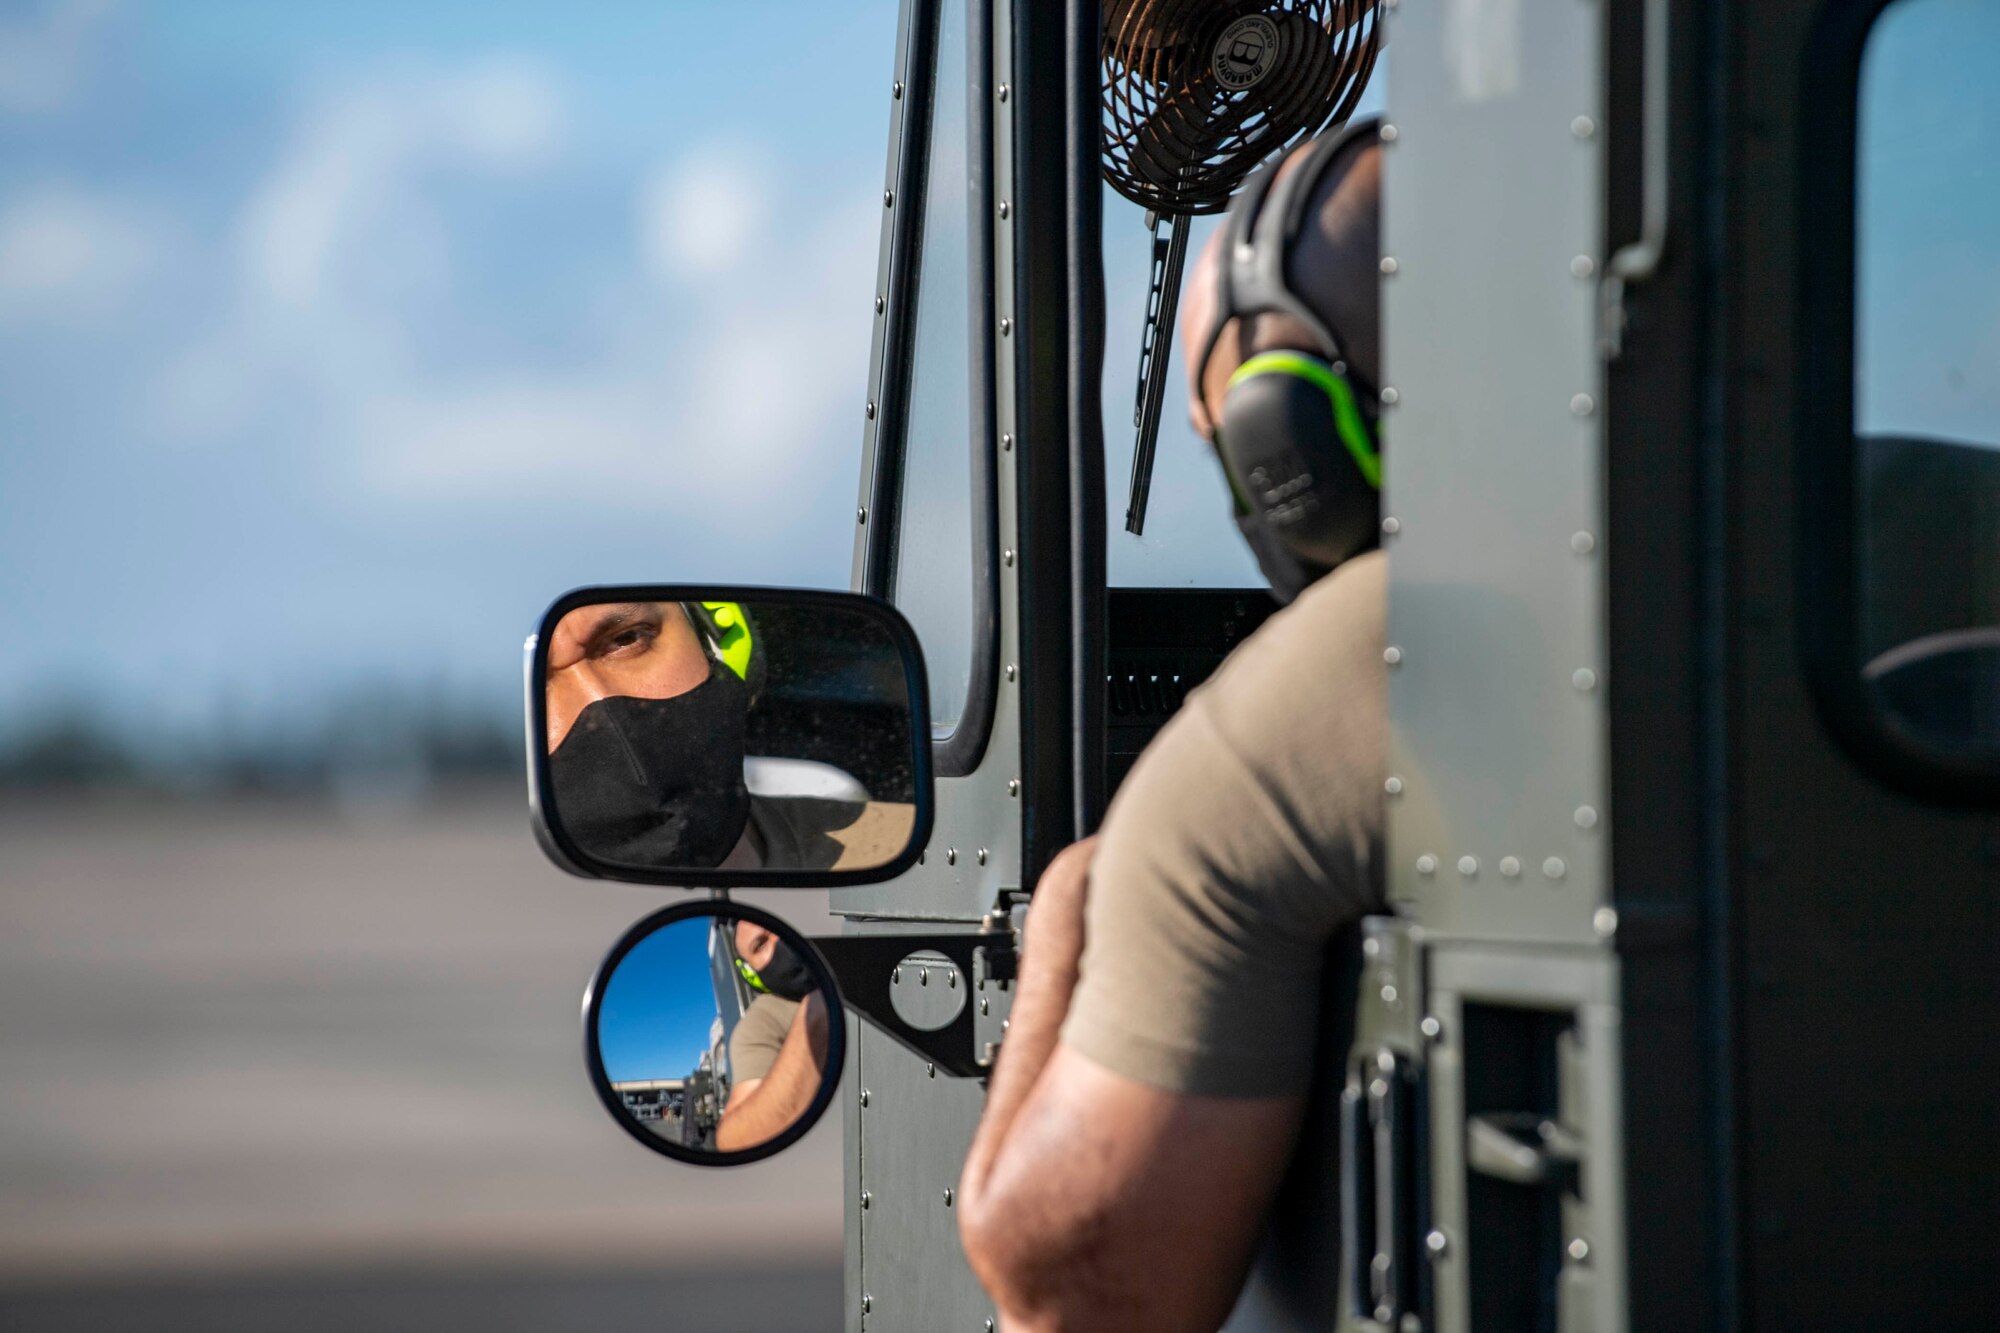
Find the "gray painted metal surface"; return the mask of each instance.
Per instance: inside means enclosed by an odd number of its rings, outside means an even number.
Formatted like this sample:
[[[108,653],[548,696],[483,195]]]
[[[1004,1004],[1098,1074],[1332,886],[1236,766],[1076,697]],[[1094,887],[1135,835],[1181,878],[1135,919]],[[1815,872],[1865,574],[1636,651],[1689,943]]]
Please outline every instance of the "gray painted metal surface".
[[[1582,0],[1503,4],[1466,0],[1405,0],[1391,14],[1383,247],[1397,262],[1384,282],[1386,514],[1391,516],[1389,624],[1391,744],[1390,897],[1434,933],[1489,938],[1594,942],[1593,912],[1608,899],[1601,398],[1595,274],[1603,262],[1602,5]]]
[[[965,1262],[947,1190],[953,1190],[984,1104],[983,1083],[930,1072],[925,1061],[863,1023],[855,1023],[843,1091],[846,1161],[845,1326],[849,1333],[925,1333],[946,1329],[977,1333],[991,1326],[994,1310]],[[1020,881],[1019,687],[1013,665],[1018,662],[1018,560],[1001,559],[993,571],[1000,581],[999,676],[990,741],[977,769],[966,777],[938,780],[934,831],[921,863],[895,881],[833,893],[830,905],[850,933],[915,933],[938,921],[975,923]],[[1018,550],[1014,338],[995,339],[996,438],[967,444],[995,451],[999,546],[1005,553]],[[991,75],[975,81],[992,100],[994,175],[991,205],[1013,200],[1013,99],[998,94],[1012,83],[1012,10],[1006,0],[994,4]],[[1011,207],[994,225],[995,319],[1016,319]],[[866,506],[875,486],[875,420],[865,429],[860,505]],[[982,1034],[998,1028],[1011,997],[995,989],[980,997],[992,1002],[980,1020]],[[908,78],[908,33],[916,0],[905,0],[897,67]],[[858,524],[853,585],[861,588],[866,556],[865,524]],[[893,181],[900,152],[900,122],[892,136],[889,176]],[[881,272],[889,271],[889,222],[885,219]],[[878,376],[884,330],[878,320],[876,360]]]

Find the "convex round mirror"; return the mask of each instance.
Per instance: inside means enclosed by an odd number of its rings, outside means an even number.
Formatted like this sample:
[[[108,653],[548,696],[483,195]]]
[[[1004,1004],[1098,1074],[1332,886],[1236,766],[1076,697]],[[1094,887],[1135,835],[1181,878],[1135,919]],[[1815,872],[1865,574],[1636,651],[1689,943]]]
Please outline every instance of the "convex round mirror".
[[[830,1103],[842,1069],[845,1034],[842,1006],[830,972],[811,944],[792,927],[767,912],[721,899],[677,904],[642,920],[618,942],[594,975],[584,1005],[586,1060],[594,1085],[613,1118],[646,1147],[697,1165],[730,1165],[757,1160],[783,1150],[810,1129]]]
[[[889,879],[911,865],[929,833],[931,792],[925,679],[915,635],[887,603],[856,594],[675,585],[588,589],[567,595],[549,608],[528,648],[528,764],[537,832],[552,858],[574,873],[641,882],[724,886],[742,883],[825,886]]]

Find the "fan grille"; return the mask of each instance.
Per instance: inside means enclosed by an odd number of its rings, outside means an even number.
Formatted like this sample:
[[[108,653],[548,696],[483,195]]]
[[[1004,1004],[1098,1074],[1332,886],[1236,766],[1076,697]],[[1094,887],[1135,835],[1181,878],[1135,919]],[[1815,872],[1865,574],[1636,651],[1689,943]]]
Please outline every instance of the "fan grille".
[[[1376,60],[1378,23],[1375,0],[1113,0],[1106,7],[1103,53],[1103,172],[1123,196],[1155,212],[1188,216],[1221,212],[1239,183],[1262,162],[1292,142],[1351,114]]]

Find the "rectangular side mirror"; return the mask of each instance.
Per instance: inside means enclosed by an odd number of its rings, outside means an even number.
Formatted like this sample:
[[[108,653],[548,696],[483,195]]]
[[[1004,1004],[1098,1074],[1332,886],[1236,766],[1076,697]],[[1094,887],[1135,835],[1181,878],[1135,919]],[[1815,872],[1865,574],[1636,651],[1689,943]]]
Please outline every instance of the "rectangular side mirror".
[[[912,865],[931,834],[933,797],[925,672],[916,636],[899,611],[861,594],[709,585],[590,587],[562,596],[546,612],[526,648],[526,737],[531,809],[537,838],[554,863],[581,876],[682,886],[832,887],[892,879]]]

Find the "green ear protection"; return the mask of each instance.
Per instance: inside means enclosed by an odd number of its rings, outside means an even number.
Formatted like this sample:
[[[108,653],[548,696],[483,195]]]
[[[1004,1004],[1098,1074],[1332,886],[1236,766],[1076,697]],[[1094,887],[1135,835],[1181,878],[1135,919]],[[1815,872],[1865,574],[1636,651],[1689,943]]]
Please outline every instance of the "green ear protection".
[[[754,698],[763,684],[765,654],[747,609],[738,602],[713,601],[683,604],[710,653],[748,685]]]
[[[1214,438],[1246,537],[1275,590],[1287,601],[1313,579],[1378,543],[1382,459],[1373,419],[1378,395],[1355,382],[1337,335],[1290,287],[1284,264],[1319,182],[1344,153],[1374,140],[1380,124],[1371,117],[1314,143],[1299,167],[1279,181],[1275,162],[1252,177],[1232,207],[1218,279],[1218,312],[1199,365],[1205,368],[1222,329],[1233,318],[1266,313],[1288,314],[1310,330],[1323,356],[1300,350],[1268,351],[1249,358],[1231,375]],[[1260,229],[1257,223],[1268,207],[1275,218]]]

